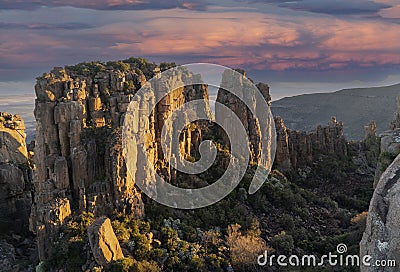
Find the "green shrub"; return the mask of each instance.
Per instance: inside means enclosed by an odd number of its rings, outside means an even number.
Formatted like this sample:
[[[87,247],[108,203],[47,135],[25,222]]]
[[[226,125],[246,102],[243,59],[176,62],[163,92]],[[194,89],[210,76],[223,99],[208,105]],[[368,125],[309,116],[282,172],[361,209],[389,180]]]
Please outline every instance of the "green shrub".
[[[117,220],[113,220],[112,222],[112,226],[116,236],[119,241],[126,243],[130,238],[130,230],[126,227],[125,223],[121,222]]]
[[[148,256],[150,252],[151,248],[151,242],[147,237],[145,234],[141,234],[140,233],[132,235],[131,240],[127,242],[132,244],[131,250],[136,259],[141,260],[146,259]]]
[[[65,68],[68,73],[72,73],[74,74],[81,75],[89,77],[93,77],[98,73],[106,70],[106,68],[104,64],[98,61],[94,61],[92,62],[87,62],[81,63],[71,66],[66,66]]]
[[[114,67],[113,68],[121,71],[122,72],[128,72],[131,68],[129,64],[127,63],[125,63],[121,61],[110,61],[105,64],[108,66]]]
[[[167,250],[172,252],[177,251],[178,247],[178,235],[177,231],[169,227],[163,227],[161,230],[161,241],[164,246],[166,246]]]
[[[277,251],[286,253],[291,254],[294,247],[294,240],[292,236],[288,234],[284,231],[281,231],[281,232],[273,237],[271,241],[272,246],[277,250]]]
[[[390,152],[382,152],[379,157],[379,161],[381,166],[380,165],[380,170],[383,171],[385,171],[387,168],[393,161],[396,157],[398,155]]]
[[[161,272],[161,270],[154,262],[140,261],[136,261],[135,259],[129,258],[124,258],[124,259],[112,262],[108,270],[108,271],[113,272]]]

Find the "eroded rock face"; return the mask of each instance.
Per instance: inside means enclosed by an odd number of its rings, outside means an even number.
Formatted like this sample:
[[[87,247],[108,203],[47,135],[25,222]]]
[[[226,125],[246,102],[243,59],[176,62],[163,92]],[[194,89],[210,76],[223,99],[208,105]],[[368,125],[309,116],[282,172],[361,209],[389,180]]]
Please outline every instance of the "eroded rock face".
[[[361,272],[365,272],[386,271],[384,272],[398,271],[400,262],[400,187],[400,156],[398,156],[382,175],[377,185],[372,199],[370,205],[366,227],[360,246],[360,256],[370,255],[373,261],[378,260],[395,260],[398,267],[385,267],[384,269],[375,267],[361,267]]]
[[[343,123],[337,121],[335,117],[333,117],[327,126],[319,126],[314,130],[309,133],[301,131],[291,130],[286,127],[282,118],[278,117],[275,117],[275,123],[277,134],[277,143],[275,163],[278,169],[284,171],[288,171],[305,165],[312,162],[314,153],[323,154],[330,154],[347,155],[347,148],[346,141],[343,134]]]
[[[122,127],[128,106],[134,95],[146,81],[146,77],[150,78],[161,71],[159,69],[149,70],[144,66],[145,75],[132,64],[130,69],[121,70],[117,68],[101,66],[101,69],[91,67],[90,71],[77,67],[57,68],[37,79],[35,116],[37,123],[36,160],[37,168],[35,179],[35,197],[31,215],[31,228],[38,236],[39,255],[41,260],[47,259],[51,253],[51,243],[56,236],[64,220],[72,213],[91,212],[96,216],[110,215],[114,210],[139,217],[144,213],[141,195],[135,186],[135,180],[146,177],[150,170],[133,167],[134,171],[128,172],[123,155],[122,140]],[[144,145],[151,162],[159,165],[158,171],[166,180],[170,180],[174,174],[169,165],[169,152],[163,153],[160,148],[161,132],[165,122],[174,110],[188,101],[208,97],[207,86],[197,85],[178,88],[163,98],[152,113],[149,122],[137,119],[138,127],[146,132],[144,137],[137,140]],[[182,154],[195,155],[202,134],[201,123],[194,123],[193,129],[185,129],[182,133],[180,148]],[[168,82],[160,82],[169,86],[183,81],[183,77],[192,76],[178,73]],[[147,107],[154,97],[149,97],[141,102],[141,107]],[[174,133],[174,128],[166,124],[167,135]]]
[[[259,116],[254,115],[253,112],[259,114],[260,110],[267,112],[270,109],[260,108],[261,103],[257,103],[257,97],[251,80],[244,80],[244,78],[237,76],[233,76],[231,72],[225,72],[222,77],[221,87],[218,91],[217,98],[217,102],[225,106],[235,114],[241,122],[249,139],[250,163],[263,165],[267,168],[272,165],[271,140],[269,137],[273,135],[272,126],[269,125],[269,120],[259,120]],[[233,122],[232,117],[220,112],[218,107],[216,107],[215,114],[215,119],[222,123],[224,127],[230,128],[234,133],[229,137],[237,138],[235,126],[238,125]],[[258,83],[256,86],[260,92],[263,98],[266,102],[267,107],[269,107],[271,98],[269,92],[269,86],[264,83]],[[221,137],[224,144],[228,146],[229,142],[229,138],[222,128],[216,132]],[[238,69],[237,71],[245,77],[246,75],[244,70]],[[226,90],[237,90],[237,96]],[[248,143],[244,143],[240,148],[245,148]],[[267,156],[260,158],[263,151]],[[262,142],[268,143],[268,146],[262,146]],[[245,105],[247,100],[248,106]],[[242,154],[246,154],[244,151]]]
[[[159,77],[160,69],[154,64],[145,64],[136,60],[107,66],[100,64],[81,64],[73,67],[55,68],[37,79],[35,116],[37,123],[37,135],[35,157],[37,168],[35,176],[35,196],[31,216],[31,230],[37,233],[40,260],[46,260],[51,254],[52,243],[57,236],[61,226],[72,213],[91,212],[97,217],[110,215],[114,210],[135,216],[142,216],[144,212],[140,193],[135,186],[136,180],[147,181],[153,172],[137,163],[128,170],[124,159],[121,137],[122,127],[131,101],[140,88],[153,76]],[[149,108],[153,101],[161,99],[147,119],[132,120],[132,128],[135,132],[144,132],[134,139],[145,151],[149,160],[155,167],[157,173],[167,181],[171,181],[176,174],[169,162],[177,159],[171,152],[177,145],[182,157],[199,157],[199,145],[204,135],[208,132],[209,121],[195,121],[181,131],[178,142],[165,147],[164,152],[161,148],[162,137],[170,138],[180,130],[170,119],[171,114],[185,103],[194,100],[205,100],[205,114],[212,120],[212,116],[208,102],[208,86],[202,84],[183,86],[185,81],[201,82],[199,76],[184,70],[175,71],[171,78],[158,80],[159,87],[184,86],[175,88],[166,96],[162,93],[151,93],[139,101],[137,107],[142,109]],[[217,96],[220,102],[229,106],[242,120],[248,134],[251,146],[252,162],[258,162],[260,155],[260,132],[257,119],[253,116],[233,97],[221,91]],[[269,104],[270,99],[268,84],[257,84],[258,88]],[[163,127],[167,133],[163,136],[162,131]],[[243,90],[244,95],[252,96]],[[138,161],[148,158],[137,158]]]
[[[17,219],[16,230],[28,226],[30,209],[32,202],[31,190],[32,184],[32,171],[33,165],[30,163],[25,140],[26,139],[24,122],[19,115],[14,115],[2,112],[0,112],[0,211],[0,223],[15,222]]]
[[[55,68],[51,73],[45,74],[37,80],[35,88],[37,97],[35,111],[37,126],[36,156],[37,170],[35,174],[35,197],[31,215],[31,230],[38,234],[39,256],[41,260],[47,259],[51,251],[51,243],[58,234],[59,228],[67,217],[74,211],[80,212],[84,211],[91,212],[98,216],[110,213],[115,209],[138,216],[143,215],[143,206],[140,195],[135,188],[133,179],[126,170],[119,141],[121,117],[130,101],[132,94],[128,94],[123,89],[127,76],[132,79],[135,75],[112,70],[99,72],[93,75],[83,75],[76,71],[67,71],[61,68]]]
[[[361,271],[365,272],[386,271],[384,272],[398,271],[400,262],[400,166],[400,129],[400,98],[397,99],[398,108],[395,114],[394,120],[390,123],[390,130],[384,132],[380,134],[380,159],[376,168],[374,185],[375,189],[370,205],[366,226],[360,246],[360,256],[370,255],[373,261],[378,260],[395,260],[397,267],[388,267],[382,268],[361,266]],[[391,164],[386,168],[384,165]],[[397,156],[393,161],[393,158],[396,154]]]
[[[100,217],[93,222],[88,229],[88,234],[90,246],[95,260],[99,265],[105,266],[114,260],[124,259],[124,256],[122,250],[115,234],[112,228],[111,222],[109,218],[104,217]]]

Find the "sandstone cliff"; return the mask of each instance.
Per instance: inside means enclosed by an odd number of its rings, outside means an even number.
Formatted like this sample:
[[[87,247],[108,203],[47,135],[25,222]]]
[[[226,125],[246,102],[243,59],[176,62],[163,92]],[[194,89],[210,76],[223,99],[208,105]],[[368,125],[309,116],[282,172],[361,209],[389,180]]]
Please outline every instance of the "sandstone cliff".
[[[24,122],[19,115],[14,115],[0,112],[0,211],[0,224],[7,224],[12,221],[15,227],[12,231],[22,231],[24,227],[27,228],[32,200],[31,192],[32,184],[32,171],[33,165],[30,161],[25,140],[26,139]]]
[[[87,63],[65,68],[57,68],[37,79],[35,115],[37,123],[36,161],[37,169],[35,176],[35,197],[31,215],[31,229],[38,235],[39,259],[46,259],[51,253],[51,245],[65,219],[75,212],[91,212],[98,216],[111,214],[113,210],[136,216],[142,216],[144,212],[141,196],[134,185],[137,178],[143,178],[150,169],[137,169],[130,174],[127,170],[122,152],[121,139],[121,129],[128,106],[134,95],[148,79],[160,72],[159,68],[140,59],[129,59],[124,62],[113,62],[106,65],[99,63]],[[178,88],[162,99],[150,116],[150,122],[140,122],[140,126],[147,124],[145,138],[139,140],[144,143],[148,156],[163,177],[169,181],[174,173],[170,170],[168,154],[164,154],[160,148],[161,132],[165,121],[175,109],[190,100],[208,97],[207,86],[197,85]],[[200,121],[191,129],[184,130],[180,149],[186,155],[194,155],[202,133]],[[177,74],[170,81],[161,84],[173,85],[182,81],[182,77],[191,75]],[[149,101],[141,101],[143,108]],[[173,133],[171,127],[168,133]]]
[[[343,123],[337,121],[335,117],[333,117],[327,126],[319,126],[314,130],[308,133],[303,131],[299,131],[288,129],[285,125],[283,119],[279,117],[275,117],[275,124],[277,132],[277,147],[276,151],[275,164],[278,169],[285,171],[295,169],[300,166],[304,166],[312,162],[314,154],[336,154],[342,156],[347,156],[347,148],[346,141],[343,134]]]
[[[257,109],[257,97],[254,89],[251,85],[253,84],[251,80],[243,80],[243,78],[236,76],[230,76],[227,74],[222,77],[221,87],[218,91],[217,96],[217,102],[229,108],[238,118],[241,122],[248,136],[250,153],[250,163],[263,165],[268,168],[272,164],[272,160],[263,161],[260,159],[262,152],[268,154],[268,158],[272,157],[274,150],[271,154],[270,146],[262,146],[262,143],[268,142],[267,136],[273,133],[267,129],[273,129],[266,120],[261,121],[252,113],[256,113],[261,110],[267,112],[269,109],[260,109],[260,102]],[[223,110],[216,106],[215,116],[217,121],[218,120],[227,127],[231,126],[235,130],[235,123],[231,116],[226,116]],[[267,103],[268,107],[269,107],[271,99],[269,92],[269,86],[264,83],[258,83],[256,86]],[[229,146],[229,137],[222,128],[215,130],[215,134],[220,136],[224,145]],[[237,96],[226,90],[234,90],[235,88],[240,96]],[[236,71],[246,77],[246,71],[239,69]],[[247,146],[247,143],[241,143],[243,148]],[[262,125],[266,126],[266,131],[263,131]],[[253,101],[246,106],[246,103],[251,101],[252,99]],[[231,135],[231,137],[237,137],[237,135]]]

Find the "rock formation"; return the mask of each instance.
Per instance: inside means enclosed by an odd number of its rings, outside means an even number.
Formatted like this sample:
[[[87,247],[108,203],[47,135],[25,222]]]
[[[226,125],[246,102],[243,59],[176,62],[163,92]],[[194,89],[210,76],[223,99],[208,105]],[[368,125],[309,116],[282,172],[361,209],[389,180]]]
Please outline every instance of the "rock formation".
[[[384,269],[375,267],[368,267],[362,266],[360,271],[365,272],[386,271],[384,272],[398,271],[398,265],[400,264],[400,228],[399,230],[400,221],[400,156],[399,155],[381,176],[376,188],[370,204],[366,227],[360,246],[360,256],[371,255],[372,261],[379,260],[396,260],[397,267],[385,267]]]
[[[365,140],[371,137],[376,137],[377,135],[377,128],[376,123],[375,121],[371,121],[370,123],[365,126],[364,127],[364,140]]]
[[[55,68],[52,72],[39,77],[35,86],[36,96],[35,116],[37,123],[37,137],[35,155],[37,170],[35,174],[35,197],[31,215],[31,229],[38,235],[39,256],[42,260],[48,258],[50,246],[64,220],[74,211],[88,211],[99,215],[106,214],[114,209],[118,209],[138,215],[143,213],[140,194],[136,191],[132,177],[127,173],[122,156],[122,151],[118,143],[119,131],[112,129],[120,126],[121,116],[126,110],[131,95],[124,92],[125,74],[118,71],[111,70],[99,72],[94,75],[84,76],[72,71],[68,72],[61,68]],[[138,75],[135,79],[140,80]]]
[[[362,266],[360,271],[365,272],[386,271],[384,272],[398,271],[398,266],[400,263],[400,231],[399,227],[400,223],[400,163],[400,127],[400,96],[397,101],[398,108],[395,114],[394,120],[390,123],[390,130],[384,132],[379,135],[380,139],[380,158],[377,165],[374,184],[375,190],[370,204],[366,226],[360,246],[360,256],[370,255],[373,261],[378,260],[395,260],[397,267],[387,267],[380,269],[376,267],[370,267]]]
[[[394,129],[400,128],[400,96],[398,96],[397,99],[397,108],[395,114],[394,112],[394,117],[391,123],[390,124],[390,129],[392,130],[396,130]]]
[[[288,171],[312,162],[314,154],[330,154],[347,155],[347,150],[346,141],[343,134],[343,123],[337,121],[335,117],[333,117],[327,126],[319,126],[312,132],[308,133],[301,131],[291,130],[286,127],[282,118],[278,117],[275,117],[275,123],[277,134],[277,144],[275,162],[277,168],[284,171]]]
[[[92,223],[88,229],[88,233],[89,241],[94,258],[97,263],[102,266],[105,266],[114,260],[124,259],[124,256],[122,250],[115,234],[112,228],[110,219],[103,217],[99,217]]]
[[[28,226],[30,209],[32,202],[31,190],[32,186],[32,170],[33,166],[30,161],[25,141],[26,137],[24,130],[25,128],[23,120],[17,115],[12,115],[4,112],[0,112],[0,211],[0,223],[6,224],[13,221],[14,231],[20,231]]]
[[[268,131],[262,131],[262,125],[260,119],[251,112],[264,111],[266,112],[270,109],[260,109],[260,103],[257,108],[258,102],[254,92],[255,90],[251,85],[253,84],[251,80],[245,80],[238,76],[232,76],[225,72],[222,78],[221,88],[218,90],[217,101],[231,110],[239,119],[244,127],[249,139],[250,159],[250,163],[268,166],[272,164],[272,160],[264,161],[260,160],[262,149],[264,149],[264,154],[268,154],[269,159],[272,155],[270,146],[262,146],[262,142],[267,142],[268,137],[272,135],[272,126],[269,125],[269,120],[263,120],[265,126]],[[265,100],[268,107],[269,107],[271,99],[269,92],[269,86],[264,83],[258,83],[256,86]],[[219,120],[227,126],[234,126],[237,124],[232,124],[232,117],[221,114],[216,106],[216,120]],[[220,135],[223,143],[227,146],[229,145],[229,139],[227,134],[221,129],[215,133]],[[226,90],[236,89],[241,96],[237,96]],[[251,108],[247,107],[244,101],[252,101]],[[244,70],[238,69],[237,71],[245,77],[246,75]],[[231,137],[235,137],[237,135],[231,135]],[[248,144],[243,144],[244,146]]]
[[[144,177],[149,169],[138,169],[132,173],[128,172],[125,164],[121,142],[121,129],[128,106],[134,95],[148,79],[161,71],[151,63],[142,63],[137,59],[131,59],[126,62],[113,63],[107,66],[100,63],[88,63],[64,68],[57,68],[37,79],[35,116],[37,123],[36,160],[37,168],[35,179],[35,197],[31,215],[31,229],[38,235],[39,258],[43,260],[49,257],[51,245],[65,219],[74,212],[90,211],[96,216],[109,215],[114,209],[137,217],[143,215],[143,205],[140,194],[135,187],[135,179]],[[145,138],[140,140],[145,144],[148,156],[154,165],[158,165],[158,172],[170,181],[172,174],[168,162],[170,158],[160,150],[161,132],[165,121],[175,109],[190,100],[208,97],[207,86],[201,85],[178,88],[163,98],[156,106],[148,122],[140,120],[140,126],[147,124]],[[201,137],[202,130],[195,124],[194,128],[184,130],[180,149],[183,154],[193,155]],[[166,85],[182,82],[182,77],[191,75],[177,74],[168,82],[161,83]],[[145,107],[147,102],[141,100],[141,106]],[[173,133],[171,128],[169,133]]]
[[[394,118],[390,125],[390,130],[384,132],[380,134],[381,142],[381,152],[388,152],[393,154],[397,154],[400,153],[400,95],[397,99],[397,109],[394,115]]]
[[[37,137],[35,155],[37,170],[35,174],[35,195],[30,220],[32,229],[37,235],[39,258],[44,261],[52,254],[51,248],[65,220],[75,213],[92,212],[97,217],[110,215],[114,210],[134,216],[142,216],[144,212],[141,196],[135,186],[136,180],[146,181],[151,171],[136,164],[128,171],[123,155],[121,129],[131,102],[134,96],[147,81],[154,76],[159,79],[156,86],[174,90],[166,95],[157,92],[151,93],[139,101],[138,108],[146,109],[156,100],[160,99],[147,120],[132,120],[133,130],[143,132],[143,137],[136,139],[143,147],[147,156],[159,175],[170,182],[176,174],[169,162],[177,158],[172,156],[173,144],[178,144],[178,149],[184,157],[199,158],[199,146],[205,133],[214,135],[209,129],[209,121],[194,121],[179,133],[179,143],[174,143],[161,150],[162,128],[166,130],[167,139],[179,131],[170,118],[171,114],[185,103],[194,100],[205,100],[205,115],[213,119],[208,102],[208,86],[204,84],[186,85],[186,81],[201,82],[201,78],[184,69],[176,71],[166,80],[159,76],[160,69],[157,65],[138,59],[130,59],[123,61],[106,63],[85,63],[63,68],[57,67],[37,79],[35,114],[37,125]],[[250,139],[252,162],[259,162],[261,149],[260,142],[261,136],[258,120],[244,109],[244,105],[231,96],[220,90],[217,100],[230,107],[239,117],[245,127]],[[256,85],[269,104],[270,99],[268,85],[260,83]],[[247,86],[243,86],[243,95],[252,96],[244,92]]]

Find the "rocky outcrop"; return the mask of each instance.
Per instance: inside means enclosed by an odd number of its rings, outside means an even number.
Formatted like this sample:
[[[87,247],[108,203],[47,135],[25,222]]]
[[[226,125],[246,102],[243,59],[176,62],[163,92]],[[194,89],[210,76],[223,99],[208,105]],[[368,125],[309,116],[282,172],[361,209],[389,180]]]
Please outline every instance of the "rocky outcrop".
[[[35,157],[37,168],[35,175],[35,197],[31,215],[31,230],[38,234],[39,256],[41,260],[48,258],[53,240],[58,234],[59,228],[67,217],[74,211],[86,211],[101,215],[109,213],[114,209],[118,209],[127,213],[140,216],[143,212],[140,194],[135,190],[133,180],[127,171],[122,156],[122,151],[118,142],[120,132],[118,128],[121,122],[121,118],[131,98],[131,94],[125,94],[124,89],[125,75],[117,70],[110,70],[84,76],[75,71],[67,71],[61,68],[55,68],[52,72],[39,77],[35,86],[36,96],[35,116],[37,123],[37,135]]]
[[[277,133],[277,143],[275,160],[275,164],[277,168],[283,171],[288,171],[312,162],[315,154],[336,154],[340,156],[344,156],[347,155],[347,148],[346,141],[343,134],[343,123],[337,121],[335,117],[333,117],[327,126],[319,126],[314,130],[309,133],[301,131],[291,130],[286,127],[282,118],[278,117],[275,117],[275,125]]]
[[[95,220],[88,228],[88,234],[90,246],[95,260],[100,266],[105,266],[114,260],[124,259],[124,256],[122,250],[115,234],[112,228],[111,222],[109,218],[104,217],[100,217]]]
[[[387,267],[383,268],[362,266],[360,271],[365,272],[386,271],[384,272],[398,271],[398,265],[400,264],[400,231],[399,227],[400,223],[400,156],[399,155],[381,176],[376,188],[370,204],[366,227],[360,246],[360,256],[370,255],[373,261],[378,260],[396,260],[397,267]]]
[[[17,115],[0,112],[0,211],[0,224],[7,224],[12,221],[15,227],[12,231],[21,231],[28,226],[30,209],[32,202],[31,190],[32,188],[32,174],[33,164],[31,164],[25,141],[26,137],[24,130],[25,128],[23,120]]]
[[[261,155],[264,150],[264,154],[270,155],[270,146],[262,146],[262,142],[268,142],[268,137],[272,135],[272,132],[267,130],[273,127],[268,125],[269,120],[259,120],[259,116],[255,116],[252,112],[257,113],[258,110],[267,111],[270,109],[260,109],[260,102],[258,105],[257,97],[251,80],[246,80],[239,76],[233,76],[229,73],[224,73],[222,78],[221,87],[218,91],[217,98],[217,102],[225,106],[235,114],[241,122],[248,136],[250,153],[250,163],[263,165],[269,168],[272,163],[271,156],[266,156],[268,161],[262,161]],[[234,132],[235,125],[232,118],[228,116],[222,111],[220,112],[217,106],[215,112],[216,118],[226,127],[232,127]],[[256,86],[269,107],[271,99],[269,92],[269,86],[264,83],[258,83]],[[227,146],[230,144],[228,136],[222,128],[221,128],[215,132],[222,138],[222,142]],[[246,71],[239,69],[236,70],[246,78]],[[237,90],[239,97],[226,90]],[[263,131],[263,125],[266,127],[267,131]],[[236,137],[238,135],[229,135],[232,137]],[[249,102],[247,107],[245,101]],[[244,143],[242,147],[246,147]]]
[[[400,153],[400,128],[397,128],[397,129],[386,131],[380,134],[381,142],[381,152],[386,152],[394,154],[396,154]]]
[[[147,80],[161,71],[154,64],[140,62],[136,59],[131,59],[126,62],[113,63],[107,66],[100,63],[87,63],[65,68],[55,68],[37,79],[35,115],[37,123],[36,160],[37,168],[35,176],[35,197],[31,215],[31,228],[38,236],[39,256],[41,260],[47,259],[51,253],[51,245],[65,219],[75,212],[93,212],[95,216],[110,215],[114,210],[135,216],[142,216],[144,212],[141,196],[135,186],[135,180],[145,177],[149,169],[136,169],[128,173],[123,154],[121,129],[128,106],[132,100],[134,95]],[[144,143],[148,156],[153,164],[157,166],[158,171],[166,180],[170,180],[174,174],[169,164],[169,152],[163,153],[160,147],[162,127],[173,111],[188,101],[208,97],[207,86],[199,85],[178,88],[161,99],[150,117],[150,122],[138,120],[141,129],[146,131],[145,137],[137,140]],[[181,153],[194,156],[202,135],[201,122],[197,122],[189,129],[183,130],[180,145]],[[177,73],[170,81],[160,83],[170,87],[180,83],[184,77],[191,76]],[[148,107],[149,102],[156,97],[149,97],[141,102],[143,107]],[[174,133],[172,127],[166,125],[168,134]]]
[[[170,118],[173,112],[189,101],[198,100],[205,100],[205,114],[209,119],[213,119],[208,102],[208,86],[204,84],[185,85],[184,82],[201,82],[201,78],[184,69],[178,69],[166,79],[160,76],[160,68],[156,65],[140,59],[129,59],[121,62],[99,63],[85,63],[63,68],[58,67],[38,78],[35,88],[36,94],[35,116],[37,122],[35,158],[37,169],[35,176],[35,196],[30,219],[32,229],[37,235],[40,260],[46,260],[51,254],[52,245],[66,219],[75,213],[91,212],[97,217],[110,215],[115,210],[133,216],[142,216],[144,212],[141,196],[135,186],[136,181],[147,181],[153,171],[134,162],[128,171],[123,154],[121,128],[125,121],[130,104],[138,90],[151,78],[155,77],[160,80],[151,83],[155,91],[141,98],[135,109],[148,109],[154,101],[158,101],[147,120],[131,120],[136,142],[141,144],[149,160],[154,166],[158,174],[168,181],[173,180],[177,173],[169,162],[178,159],[172,155],[177,146],[183,158],[199,158],[199,145],[204,135],[214,135],[214,131],[210,131],[209,122],[204,120],[192,122],[181,131]],[[220,90],[217,101],[229,106],[237,114],[244,125],[249,136],[252,162],[259,163],[261,149],[260,142],[261,135],[258,120],[234,97]],[[179,142],[161,148],[163,137],[170,139],[179,131]],[[257,86],[266,100],[270,101],[268,85],[260,83]],[[167,95],[156,90],[173,88]],[[245,92],[246,86],[242,83],[243,95],[252,96]]]
[[[396,102],[397,100],[396,106],[397,104],[397,108],[395,114],[394,112],[394,117],[391,123],[390,124],[390,129],[393,130],[400,128],[400,96],[398,96]]]
[[[364,127],[364,140],[367,140],[369,138],[378,136],[377,135],[377,129],[376,122],[374,121],[372,121],[365,126]]]
[[[290,170],[292,167],[290,148],[289,139],[289,132],[290,130],[285,126],[284,121],[283,119],[279,117],[275,117],[275,125],[277,133],[277,146],[275,160],[274,162],[280,170]]]
[[[381,152],[386,152],[394,154],[396,154],[400,153],[400,96],[398,97],[397,98],[397,109],[394,115],[393,121],[390,124],[390,130],[388,130],[384,132],[379,135],[381,139]]]

